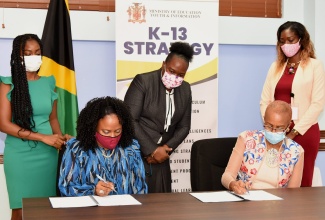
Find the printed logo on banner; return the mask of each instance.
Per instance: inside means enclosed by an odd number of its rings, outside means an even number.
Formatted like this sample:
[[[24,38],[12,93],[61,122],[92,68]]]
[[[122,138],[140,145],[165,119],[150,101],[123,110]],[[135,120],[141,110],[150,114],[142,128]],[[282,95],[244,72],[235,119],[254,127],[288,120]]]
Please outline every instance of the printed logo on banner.
[[[136,23],[137,22],[139,23],[146,22],[145,15],[146,17],[146,9],[144,5],[140,5],[143,3],[133,3],[133,5],[128,7],[128,8],[127,12],[129,17],[128,22]]]

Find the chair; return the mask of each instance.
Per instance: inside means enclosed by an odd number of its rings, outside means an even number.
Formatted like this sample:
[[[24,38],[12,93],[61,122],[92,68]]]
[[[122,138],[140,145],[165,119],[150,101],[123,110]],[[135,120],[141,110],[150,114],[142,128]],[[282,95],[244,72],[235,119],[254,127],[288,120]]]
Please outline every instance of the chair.
[[[226,190],[221,183],[221,177],[224,172],[233,149],[236,143],[237,137],[229,137],[227,138],[216,138],[199,140],[193,143],[191,153],[191,163],[190,161],[191,173],[190,175],[192,191],[209,191]]]

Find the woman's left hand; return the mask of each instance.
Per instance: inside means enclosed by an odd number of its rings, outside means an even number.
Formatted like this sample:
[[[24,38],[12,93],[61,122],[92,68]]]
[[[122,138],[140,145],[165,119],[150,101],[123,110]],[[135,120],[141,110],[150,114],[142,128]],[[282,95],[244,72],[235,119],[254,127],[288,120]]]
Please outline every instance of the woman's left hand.
[[[287,137],[288,138],[292,140],[295,138],[296,134],[292,133],[294,132],[290,132],[286,135]]]
[[[66,142],[70,140],[70,139],[74,137],[68,134],[66,134],[65,133],[64,138]]]

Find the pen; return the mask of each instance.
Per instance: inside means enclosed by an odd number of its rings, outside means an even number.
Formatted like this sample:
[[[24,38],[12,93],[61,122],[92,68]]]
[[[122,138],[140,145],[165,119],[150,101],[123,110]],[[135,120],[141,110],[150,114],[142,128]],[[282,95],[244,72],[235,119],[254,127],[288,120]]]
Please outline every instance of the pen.
[[[102,177],[97,174],[96,173],[97,178],[104,182],[105,183],[107,183],[107,181],[102,178]],[[113,191],[117,194],[118,194],[117,191],[113,188],[109,188]]]
[[[250,193],[248,188],[245,183],[245,188],[248,195],[250,195]]]

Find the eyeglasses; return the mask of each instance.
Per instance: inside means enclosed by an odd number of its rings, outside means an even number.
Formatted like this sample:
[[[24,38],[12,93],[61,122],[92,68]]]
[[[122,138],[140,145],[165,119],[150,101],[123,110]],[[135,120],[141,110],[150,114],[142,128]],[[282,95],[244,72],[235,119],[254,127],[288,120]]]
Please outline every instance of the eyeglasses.
[[[274,128],[273,126],[269,125],[264,125],[265,130],[273,132],[273,131],[278,132],[285,132],[287,129],[287,127],[276,127]]]

